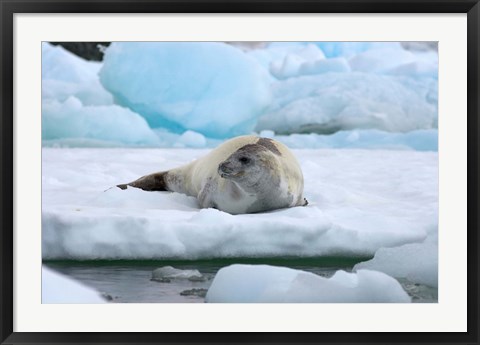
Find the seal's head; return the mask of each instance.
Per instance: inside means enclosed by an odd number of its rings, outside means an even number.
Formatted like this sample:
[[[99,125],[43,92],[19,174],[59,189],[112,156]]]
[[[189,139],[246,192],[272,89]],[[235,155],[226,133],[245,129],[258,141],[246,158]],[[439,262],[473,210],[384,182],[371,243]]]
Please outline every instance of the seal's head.
[[[267,149],[263,146],[258,144],[249,144],[240,148],[232,154],[218,166],[218,172],[221,177],[248,186],[252,186],[264,177],[268,177],[271,173],[276,165],[276,161],[274,155]]]

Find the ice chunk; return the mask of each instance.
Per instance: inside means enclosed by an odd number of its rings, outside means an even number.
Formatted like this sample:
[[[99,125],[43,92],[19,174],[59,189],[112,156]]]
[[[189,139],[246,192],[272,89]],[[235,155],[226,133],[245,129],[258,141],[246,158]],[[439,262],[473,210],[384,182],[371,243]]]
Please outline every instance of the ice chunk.
[[[177,140],[174,146],[177,147],[186,147],[199,148],[206,147],[207,143],[207,140],[202,134],[189,130],[185,132],[177,139]]]
[[[430,78],[414,78],[395,76],[384,76],[357,72],[355,73],[330,73],[312,76],[305,76],[277,82],[273,87],[275,101],[259,120],[256,128],[257,132],[266,129],[272,130],[279,134],[316,132],[322,134],[329,134],[340,130],[363,129],[377,129],[392,132],[405,132],[415,130],[437,128],[437,92],[438,84],[437,80]]]
[[[428,76],[434,78],[438,78],[438,67],[430,63],[422,61],[416,61],[400,65],[385,72],[392,75]]]
[[[272,42],[263,48],[250,51],[248,54],[257,60],[266,69],[278,78],[282,79],[294,76],[292,72],[293,66],[286,60],[296,60],[303,63],[312,63],[317,61],[334,59],[335,65],[321,65],[321,70],[323,74],[327,67],[332,67],[344,69],[348,67],[342,62],[352,57],[363,52],[380,49],[398,50],[401,55],[404,50],[399,42]],[[283,70],[287,66],[291,68]],[[340,58],[339,60],[333,58]]]
[[[397,66],[413,62],[416,60],[415,54],[403,49],[390,49],[380,49],[370,50],[354,56],[349,61],[353,71],[381,73]]]
[[[99,82],[98,72],[102,67],[101,63],[85,61],[62,48],[42,43],[42,124],[44,128],[42,142],[43,146],[76,147],[148,146],[201,148],[216,146],[222,138],[252,131],[274,131],[278,134],[307,133],[331,134],[339,131],[373,129],[391,132],[414,132],[403,135],[390,135],[373,131],[352,132],[352,138],[358,136],[359,140],[346,140],[347,134],[340,134],[329,137],[303,137],[305,144],[300,143],[300,137],[288,138],[289,142],[295,141],[295,147],[339,147],[432,149],[436,134],[415,132],[420,129],[437,129],[438,82],[437,78],[438,58],[436,51],[405,51],[398,43],[366,42],[273,42],[264,48],[245,52],[224,43],[140,43],[115,43],[107,54],[108,65],[102,72],[116,91],[117,101],[135,109],[137,113],[113,105],[113,97]],[[358,68],[369,73],[351,73],[347,58]],[[323,47],[336,57],[327,58],[319,47]],[[280,82],[270,75],[269,70],[280,78],[289,78]],[[139,115],[147,119],[150,124],[139,121]],[[80,101],[81,107],[74,107],[75,100]],[[381,73],[385,76],[376,76],[371,73]],[[273,100],[269,96],[273,89]]]
[[[393,133],[376,130],[362,130],[340,131],[330,135],[308,134],[292,134],[288,136],[275,136],[274,138],[292,148],[309,148],[313,149],[318,148],[350,148],[373,149],[407,150],[430,151],[438,151],[438,130],[433,129],[427,130],[417,130],[405,133]],[[260,134],[265,137],[268,131],[264,130]]]
[[[355,273],[348,273],[344,271],[338,271],[329,279],[308,272],[282,267],[277,267],[265,265],[231,265],[218,271],[206,296],[206,302],[213,303],[277,303],[281,302],[300,303],[409,303],[410,298],[397,281],[383,273],[369,270],[360,270]]]
[[[300,46],[300,48],[288,50],[285,56],[270,63],[270,71],[277,79],[283,79],[299,75],[300,71],[304,65],[323,60],[325,57],[322,51],[312,44],[308,44],[305,46]]]
[[[272,140],[275,136],[275,135],[274,131],[268,130],[264,130],[259,133],[260,138],[261,137],[266,138],[272,138]]]
[[[374,258],[368,261],[357,264],[353,270],[366,269],[370,269],[383,272],[397,278],[405,278],[415,283],[420,283],[434,287],[438,287],[438,235],[435,227],[426,239],[421,243],[406,244],[402,246],[390,248],[380,248],[375,254]]]
[[[315,44],[311,43],[306,43],[305,46],[300,46],[302,47],[293,51],[294,54],[300,57],[305,61],[317,61],[323,59],[325,59],[325,56],[322,50],[318,48]]]
[[[115,105],[91,106],[84,106],[80,100],[72,96],[63,102],[59,102],[55,100],[50,101],[44,100],[42,103],[42,140],[69,138],[93,139],[118,143],[152,145],[156,145],[158,141],[158,137],[152,131],[144,119],[140,116],[125,108]]]
[[[430,77],[438,79],[438,56],[437,52],[433,51],[415,53],[415,61],[414,61],[396,66],[385,72],[393,75],[408,75],[414,77]]]
[[[59,46],[53,46],[45,42],[42,45],[42,99],[54,99],[60,101],[64,101],[71,96],[74,96],[82,101],[85,105],[106,105],[114,103],[112,95],[105,90],[100,83],[97,73],[101,67],[101,63],[87,61],[71,53]]]
[[[370,50],[354,56],[348,60],[353,71],[358,71],[372,73],[378,73],[409,76],[413,78],[429,77],[438,79],[438,55],[436,51],[418,52],[413,52],[400,49],[384,48],[378,49]]]
[[[316,42],[327,58],[336,57],[351,57],[358,54],[369,50],[382,49],[388,48],[389,49],[395,49],[399,50],[403,49],[399,42]]]
[[[299,75],[306,75],[321,74],[330,72],[343,73],[350,72],[351,70],[350,66],[347,60],[343,58],[332,58],[330,59],[325,59],[306,62],[301,65],[299,69]]]
[[[241,50],[224,43],[204,42],[115,42],[107,48],[104,59],[104,64],[100,72],[100,79],[105,88],[115,95],[115,99],[119,104],[127,106],[144,117],[151,127],[163,127],[179,133],[189,129],[210,137],[225,137],[248,133],[252,131],[259,116],[270,102],[269,76],[265,70],[253,59]]]
[[[42,303],[46,304],[65,303],[106,303],[106,301],[97,291],[92,288],[88,287],[81,283],[62,274],[56,272],[42,265]]]
[[[261,49],[256,49],[248,52],[248,55],[254,59],[267,71],[269,71],[272,63],[276,60],[276,63],[281,63],[285,58],[289,54],[304,51],[308,43],[306,42],[270,42]],[[311,52],[306,49],[307,56],[311,56]],[[320,51],[323,57],[323,52],[317,48],[317,51]]]
[[[394,133],[377,130],[359,130],[341,131],[328,135],[323,135],[314,133],[308,134],[275,135],[274,131],[268,130],[262,130],[258,136],[275,139],[282,142],[291,148],[302,149],[335,148],[385,149],[392,150],[438,151],[438,130],[433,128],[428,130],[416,130],[404,133]],[[152,130],[158,138],[157,144],[153,145],[163,148],[214,148],[221,144],[222,140],[207,138],[196,132],[188,131],[180,135],[161,129]],[[108,141],[100,139],[82,138],[60,138],[56,139],[42,139],[42,147],[119,147],[137,146],[142,144]]]
[[[304,61],[301,57],[292,54],[288,54],[282,61],[277,61],[272,63],[270,70],[272,74],[279,79],[283,79],[298,75],[298,72]]]
[[[96,77],[101,64],[96,62],[89,62],[66,50],[60,46],[54,46],[46,42],[42,42],[42,79],[50,79],[68,82],[81,83],[90,81]]]
[[[152,280],[155,281],[161,281],[161,282],[172,279],[183,279],[196,280],[200,280],[204,279],[203,275],[197,270],[186,270],[176,269],[171,266],[165,266],[160,268],[155,269],[152,273]]]
[[[306,75],[321,74],[331,72],[335,72],[339,73],[351,71],[350,65],[346,59],[342,57],[326,59],[322,52],[313,44],[309,44],[301,48],[287,53],[283,58],[272,61],[270,65],[270,73],[278,79],[284,79]]]

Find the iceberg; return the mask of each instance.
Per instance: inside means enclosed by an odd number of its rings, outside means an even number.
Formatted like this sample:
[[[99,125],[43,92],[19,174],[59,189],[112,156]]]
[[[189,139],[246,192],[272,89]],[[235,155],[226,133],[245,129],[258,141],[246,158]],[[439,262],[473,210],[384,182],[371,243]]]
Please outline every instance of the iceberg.
[[[304,65],[313,62],[321,61],[325,59],[324,53],[313,44],[308,44],[304,46],[302,44],[299,48],[295,49],[290,48],[282,58],[271,61],[269,65],[270,73],[278,79],[284,79],[299,75],[300,70],[304,69]],[[279,49],[278,45],[272,49]]]
[[[255,60],[239,49],[224,43],[206,42],[115,42],[106,49],[104,61],[100,74],[102,85],[113,94],[117,103],[130,108],[144,117],[152,128],[163,127],[175,132],[182,132],[189,129],[213,138],[224,138],[249,133],[254,127],[259,116],[270,102],[271,98],[269,85],[270,79],[266,72]]]
[[[103,88],[99,81],[98,72],[102,65],[101,63],[87,61],[79,57],[59,46],[53,46],[46,42],[42,42],[42,100],[55,100],[62,102],[72,96],[81,100],[83,104],[90,105],[108,105],[113,104],[113,96]]]
[[[283,81],[279,81],[272,86],[275,100],[269,108],[259,119],[256,127],[256,131],[267,130],[272,130],[279,134],[302,133],[332,134],[340,130],[365,129],[376,129],[391,132],[405,132],[421,129],[431,129],[437,127],[437,94],[438,82],[432,78],[413,78],[402,76],[376,75],[369,73],[351,72],[353,73],[330,73],[292,78]]]
[[[63,102],[46,100],[42,101],[42,140],[69,139],[89,139],[112,142],[118,145],[126,144],[137,145],[156,145],[158,142],[158,138],[142,117],[126,108],[115,105],[93,105],[87,106],[83,105],[81,101],[73,96],[71,96]]]
[[[327,58],[338,57],[344,57],[348,58],[363,52],[371,50],[382,49],[392,49],[401,50],[403,49],[400,42],[315,42],[323,52]]]
[[[438,55],[435,51],[419,52],[413,52],[405,50],[391,49],[378,49],[374,50],[370,50],[354,56],[349,61],[352,71],[371,73],[409,76],[413,78],[417,78],[428,77],[438,79]]]
[[[406,50],[397,42],[272,42],[262,48],[245,51],[225,43],[193,42],[118,42],[107,49],[104,63],[86,61],[58,46],[42,43],[42,145],[53,147],[115,147],[136,146],[190,148],[211,147],[232,136],[264,131],[275,131],[277,135],[295,134],[286,141],[295,143],[295,148],[344,147],[435,150],[438,122],[438,54],[432,50]],[[311,136],[297,136],[303,133]]]
[[[371,129],[372,130],[359,130],[341,131],[328,135],[320,135],[315,133],[307,134],[293,134],[286,136],[275,136],[272,131],[261,131],[262,136],[269,135],[279,141],[291,148],[296,148],[300,149],[307,148],[313,149],[322,148],[336,148],[340,149],[345,148],[372,149],[406,150],[429,151],[438,151],[438,130],[432,129],[416,130],[404,133],[394,133]]]

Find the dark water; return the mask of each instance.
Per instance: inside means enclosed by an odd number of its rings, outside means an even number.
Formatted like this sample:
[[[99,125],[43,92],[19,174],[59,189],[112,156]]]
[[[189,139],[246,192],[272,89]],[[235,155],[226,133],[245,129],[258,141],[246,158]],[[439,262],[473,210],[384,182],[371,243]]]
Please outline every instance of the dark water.
[[[100,291],[109,301],[119,303],[203,303],[205,294],[211,284],[216,272],[221,268],[235,263],[254,264],[266,264],[276,266],[283,266],[311,272],[324,277],[330,277],[339,269],[350,271],[355,264],[370,258],[290,258],[288,259],[224,259],[189,261],[52,261],[43,262],[45,265]],[[202,281],[193,281],[186,279],[172,279],[168,282],[159,282],[151,280],[153,270],[165,266],[172,266],[178,269],[196,269],[206,278]],[[423,303],[436,303],[438,299],[438,289],[410,282],[405,279],[398,279],[404,289],[412,298],[412,302]]]

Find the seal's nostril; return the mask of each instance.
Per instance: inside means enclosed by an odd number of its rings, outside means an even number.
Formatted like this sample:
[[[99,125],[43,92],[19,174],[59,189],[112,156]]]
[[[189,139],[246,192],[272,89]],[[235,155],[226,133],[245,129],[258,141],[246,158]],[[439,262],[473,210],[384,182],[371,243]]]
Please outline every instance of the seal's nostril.
[[[233,170],[229,167],[228,167],[227,163],[224,162],[219,165],[219,170],[223,172],[224,173],[229,173]]]

